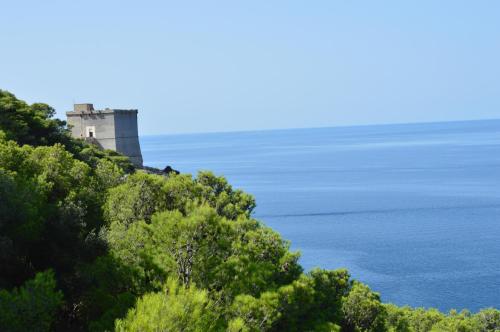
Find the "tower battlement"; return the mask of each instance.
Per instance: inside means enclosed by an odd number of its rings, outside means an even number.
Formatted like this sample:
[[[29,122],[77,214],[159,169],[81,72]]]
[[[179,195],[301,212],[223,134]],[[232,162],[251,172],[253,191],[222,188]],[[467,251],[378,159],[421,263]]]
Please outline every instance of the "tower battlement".
[[[73,111],[66,112],[67,118],[67,122],[70,127],[72,136],[76,138],[91,140],[104,149],[110,149],[121,153],[129,157],[132,162],[137,166],[142,166],[143,162],[138,135],[137,117],[138,109],[113,109],[95,110],[93,104],[87,103],[82,104],[74,104]]]

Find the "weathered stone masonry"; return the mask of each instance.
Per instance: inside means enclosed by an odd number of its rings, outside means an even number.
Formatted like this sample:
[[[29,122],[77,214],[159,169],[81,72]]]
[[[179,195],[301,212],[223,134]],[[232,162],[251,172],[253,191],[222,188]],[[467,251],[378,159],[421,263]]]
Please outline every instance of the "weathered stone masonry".
[[[143,161],[138,136],[137,115],[138,111],[135,109],[126,110],[122,109],[114,109],[94,110],[93,104],[74,104],[74,110],[66,113],[68,125],[70,126],[73,137],[85,139],[93,142],[102,148],[116,151],[128,156],[133,163],[137,166],[142,166]]]

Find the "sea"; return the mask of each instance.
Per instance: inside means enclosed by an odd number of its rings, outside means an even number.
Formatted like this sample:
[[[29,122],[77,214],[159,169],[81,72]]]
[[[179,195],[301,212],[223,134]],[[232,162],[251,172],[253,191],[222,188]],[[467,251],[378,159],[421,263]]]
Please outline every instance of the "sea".
[[[301,263],[306,271],[316,267],[327,269],[347,268],[354,279],[362,281],[381,294],[382,301],[417,307],[434,307],[444,311],[467,308],[474,312],[487,307],[500,308],[500,120],[297,129],[151,136],[140,137],[145,165],[162,168],[168,165],[182,172],[195,174],[200,170],[210,170],[226,177],[233,186],[253,195],[258,203],[253,216],[278,232],[291,243],[291,248],[301,252]]]

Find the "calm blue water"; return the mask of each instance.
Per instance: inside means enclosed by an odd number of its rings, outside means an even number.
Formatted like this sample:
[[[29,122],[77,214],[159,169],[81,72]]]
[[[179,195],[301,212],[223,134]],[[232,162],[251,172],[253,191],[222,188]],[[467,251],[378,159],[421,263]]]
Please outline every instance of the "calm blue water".
[[[292,242],[292,247],[302,252],[301,262],[306,269],[316,266],[331,268],[347,267],[355,278],[367,283],[375,290],[381,292],[384,301],[415,306],[436,307],[442,310],[465,307],[474,310],[490,306],[500,307],[500,120],[487,121],[284,130],[250,132],[141,137],[141,142],[145,165],[162,167],[168,164],[184,172],[196,173],[199,169],[207,169],[226,176],[233,185],[255,195],[258,205],[255,215]]]

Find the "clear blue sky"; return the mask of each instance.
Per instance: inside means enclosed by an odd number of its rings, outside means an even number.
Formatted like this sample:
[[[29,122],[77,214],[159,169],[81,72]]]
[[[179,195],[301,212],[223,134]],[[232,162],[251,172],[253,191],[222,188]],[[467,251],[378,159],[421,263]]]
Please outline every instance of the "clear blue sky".
[[[410,1],[277,1],[273,0],[223,1],[27,1],[3,1],[0,7],[0,88],[14,92],[21,100],[46,102],[57,108],[59,118],[76,102],[92,102],[98,107],[139,108],[140,134],[221,131],[402,122],[438,121],[491,118],[500,118],[500,1],[420,0]]]

